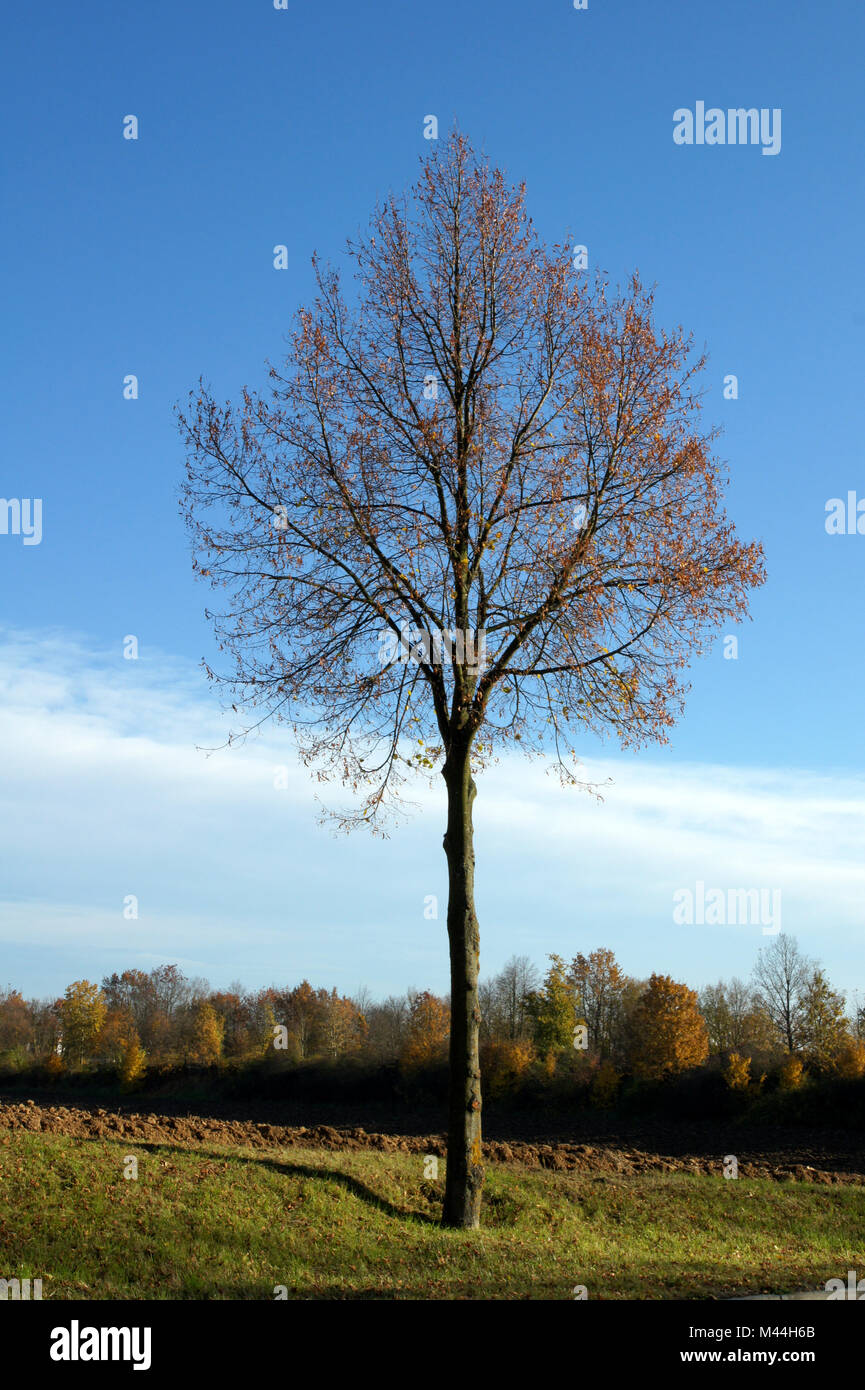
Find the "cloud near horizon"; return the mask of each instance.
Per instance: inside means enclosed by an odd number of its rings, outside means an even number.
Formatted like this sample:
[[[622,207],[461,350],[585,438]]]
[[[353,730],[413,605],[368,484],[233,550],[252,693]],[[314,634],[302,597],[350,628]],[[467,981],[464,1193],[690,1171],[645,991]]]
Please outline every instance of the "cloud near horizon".
[[[309,981],[351,992],[366,983],[377,996],[414,986],[447,990],[442,789],[419,782],[411,797],[417,813],[383,842],[362,833],[336,838],[318,825],[318,796],[334,807],[347,799],[338,784],[320,790],[293,753],[289,731],[270,726],[246,743],[206,754],[224,742],[229,727],[198,667],[161,654],[131,662],[68,634],[0,633],[0,752],[4,774],[0,797],[6,869],[0,909],[1,980],[36,996],[57,993],[71,980],[169,960],[217,985]],[[783,928],[824,961],[837,988],[863,989],[865,778],[798,768],[749,768],[683,763],[657,751],[636,756],[590,756],[582,765],[586,782],[603,783],[603,802],[560,784],[538,764],[510,755],[482,776],[475,814],[483,974],[493,973],[513,953],[528,954],[541,966],[546,955],[611,946],[629,974],[670,973],[696,987],[722,975],[748,974],[765,937],[759,925],[684,926],[673,923],[673,893],[686,887],[781,890]],[[438,896],[438,921],[423,917],[427,895]],[[138,919],[122,916],[128,894],[138,898]],[[274,787],[276,768],[286,769],[285,789]]]

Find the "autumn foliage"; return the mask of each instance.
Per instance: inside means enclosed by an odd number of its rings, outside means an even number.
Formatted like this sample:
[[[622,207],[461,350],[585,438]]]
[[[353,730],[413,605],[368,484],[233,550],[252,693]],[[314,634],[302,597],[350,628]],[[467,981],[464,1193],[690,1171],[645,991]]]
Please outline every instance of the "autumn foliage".
[[[525,186],[513,184],[456,131],[428,154],[411,189],[383,200],[345,250],[353,286],[333,266],[314,256],[315,296],[298,310],[284,363],[271,368],[271,391],[243,390],[235,405],[218,400],[202,382],[178,418],[188,458],[182,505],[194,545],[194,570],[222,595],[210,617],[229,668],[207,668],[247,727],[269,717],[290,722],[303,760],[358,793],[339,821],[376,826],[399,807],[400,787],[411,773],[442,773],[447,791],[448,941],[450,960],[450,1094],[444,1224],[477,1227],[483,1182],[480,1085],[479,930],[474,901],[473,778],[503,746],[550,756],[565,782],[579,783],[576,742],[583,730],[612,731],[624,747],[666,740],[686,694],[685,670],[724,624],[746,617],[751,590],[764,581],[761,547],[739,539],[724,510],[725,477],[713,450],[716,432],[700,420],[702,358],[682,330],[667,331],[655,321],[654,295],[634,273],[622,287],[575,271],[568,243],[543,245],[527,212]],[[550,1047],[559,1046],[566,1021],[550,982],[537,1021]],[[459,640],[483,660],[442,659],[444,638]]]
[[[741,1056],[735,1052],[730,1055],[724,1073],[725,1081],[732,1091],[745,1091],[750,1083],[750,1070],[751,1058]]]
[[[433,1062],[443,1060],[447,1055],[449,1032],[449,1011],[446,1003],[428,991],[423,991],[412,998],[409,1011],[406,1042],[401,1055],[402,1064],[408,1069],[429,1065]]]
[[[708,1056],[709,1048],[706,1026],[699,1009],[697,993],[666,975],[652,975],[645,991],[640,997],[632,1019],[631,1028],[635,1074],[647,1078],[654,1079],[700,1065]]]
[[[801,984],[784,1017],[763,1004],[759,990],[736,979],[704,988],[700,995],[665,974],[641,981],[628,976],[611,950],[600,947],[572,957],[550,954],[543,978],[527,957],[514,957],[481,987],[483,1022],[480,1062],[487,1098],[494,1104],[562,1109],[652,1104],[658,1079],[681,1077],[685,1104],[688,1086],[703,1077],[706,1096],[752,1106],[776,1090],[809,1094],[823,1082],[857,1083],[865,1077],[865,1017],[858,1006],[845,1012],[843,996],[833,989],[823,969],[799,957],[788,940],[773,954],[760,953],[763,977],[775,959]],[[55,1080],[89,1070],[110,1069],[122,1090],[139,1089],[187,1066],[228,1073],[247,1072],[254,1093],[254,1074],[277,1080],[283,1072],[309,1069],[311,1093],[332,1074],[341,1088],[368,1077],[374,1094],[386,1094],[391,1077],[401,1099],[441,1097],[448,1068],[449,999],[426,989],[375,1001],[365,990],[355,999],[308,982],[247,992],[240,984],[214,991],[168,964],[147,972],[131,970],[95,982],[76,980],[55,1002],[35,1001],[10,988],[0,992],[0,1064],[5,1074],[37,1064]],[[786,1018],[792,1019],[799,1050],[786,1052]]]

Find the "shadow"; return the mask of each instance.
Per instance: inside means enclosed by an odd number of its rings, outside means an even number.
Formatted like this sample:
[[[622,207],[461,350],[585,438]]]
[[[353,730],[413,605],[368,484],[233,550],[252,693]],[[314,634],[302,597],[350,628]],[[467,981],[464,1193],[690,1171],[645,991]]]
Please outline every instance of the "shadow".
[[[403,1222],[408,1219],[423,1225],[439,1226],[438,1218],[412,1208],[399,1207],[350,1174],[325,1167],[278,1161],[265,1155],[255,1156],[236,1154],[222,1149],[196,1145],[187,1147],[162,1141],[148,1141],[125,1137],[103,1136],[93,1142],[113,1144],[126,1150],[142,1150],[154,1156],[176,1156],[180,1153],[191,1153],[195,1156],[244,1167],[252,1166],[269,1169],[284,1177],[298,1177],[310,1180],[325,1180],[336,1184],[366,1204],[385,1215]],[[82,1138],[81,1143],[91,1142]]]
[[[313,1180],[325,1180],[336,1183],[349,1193],[385,1215],[403,1221],[408,1219],[423,1225],[439,1226],[438,1219],[415,1209],[400,1207],[381,1196],[359,1180],[348,1174],[327,1168],[320,1168],[301,1164],[280,1162],[267,1158],[255,1160],[249,1158],[246,1162],[255,1162],[284,1176],[297,1176]]]

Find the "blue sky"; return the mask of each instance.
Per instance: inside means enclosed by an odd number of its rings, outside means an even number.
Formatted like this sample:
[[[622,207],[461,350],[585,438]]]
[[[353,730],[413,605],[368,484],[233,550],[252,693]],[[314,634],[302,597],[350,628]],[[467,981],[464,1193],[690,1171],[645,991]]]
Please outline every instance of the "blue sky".
[[[209,3],[19,7],[7,20],[3,101],[3,498],[42,498],[42,542],[0,533],[0,643],[3,875],[0,885],[0,982],[48,995],[73,978],[170,959],[218,984],[299,980],[377,992],[447,985],[441,795],[419,787],[417,816],[384,844],[334,838],[316,824],[315,789],[280,732],[208,759],[195,748],[219,741],[222,716],[196,665],[212,646],[175,499],[184,461],[171,410],[202,374],[220,397],[261,383],[310,287],[311,251],[335,259],[381,195],[415,178],[427,113],[459,126],[514,178],[527,180],[529,208],[544,239],[585,242],[592,266],[656,283],[659,321],[688,328],[709,352],[707,415],[726,430],[718,448],[733,476],[727,504],[741,534],[763,541],[769,577],[730,661],[719,644],[693,671],[692,697],[669,747],[629,758],[586,738],[586,771],[614,779],[602,806],[515,760],[483,778],[476,810],[482,961],[491,972],[516,950],[536,958],[609,944],[634,975],[661,969],[696,984],[749,969],[764,938],[759,926],[676,926],[671,894],[692,884],[782,889],[784,924],[844,988],[865,988],[863,683],[865,535],[827,535],[826,501],[865,493],[863,359],[862,9],[845,3],[700,6],[591,0],[584,12],[567,3],[301,4]],[[696,106],[781,108],[782,150],[767,158],[757,146],[676,146],[673,112]],[[273,245],[288,246],[289,270],[273,270]],[[138,636],[140,660],[123,660],[124,635]],[[139,117],[139,140],[122,139],[124,115]],[[125,895],[139,896],[139,920],[122,919]],[[423,918],[425,895],[439,894],[439,920]],[[122,399],[126,374],[139,377],[139,400]],[[739,399],[723,399],[725,374],[738,376]],[[273,788],[273,766],[289,768],[287,790]]]

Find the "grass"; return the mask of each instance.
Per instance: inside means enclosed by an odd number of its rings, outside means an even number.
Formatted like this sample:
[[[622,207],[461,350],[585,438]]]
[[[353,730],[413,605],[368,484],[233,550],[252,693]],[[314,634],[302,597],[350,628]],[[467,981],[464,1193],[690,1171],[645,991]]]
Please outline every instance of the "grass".
[[[607,1177],[528,1170],[514,1165],[488,1165],[482,1231],[446,1232],[437,1225],[444,1163],[435,1182],[423,1178],[423,1157],[370,1151],[260,1150],[90,1140],[15,1131],[0,1136],[0,1277],[42,1278],[45,1299],[273,1299],[276,1286],[285,1286],[289,1299],[571,1299],[576,1285],[585,1285],[590,1299],[712,1298],[741,1293],[816,1287],[865,1263],[865,1193],[863,1189],[674,1173]],[[126,1155],[138,1157],[138,1180],[123,1178]]]

